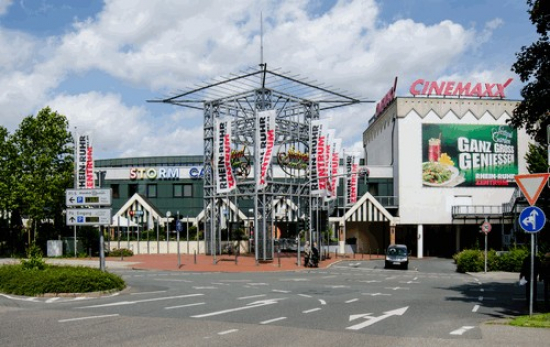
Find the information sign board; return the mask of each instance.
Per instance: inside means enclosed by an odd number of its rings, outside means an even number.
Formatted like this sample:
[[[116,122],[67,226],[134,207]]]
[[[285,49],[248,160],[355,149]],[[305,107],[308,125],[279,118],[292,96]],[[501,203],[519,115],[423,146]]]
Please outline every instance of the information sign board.
[[[66,206],[110,206],[112,201],[112,192],[110,188],[104,188],[100,189],[66,189]]]
[[[67,225],[82,226],[111,225],[111,208],[91,208],[87,209],[83,208],[77,209],[66,209],[66,221]]]

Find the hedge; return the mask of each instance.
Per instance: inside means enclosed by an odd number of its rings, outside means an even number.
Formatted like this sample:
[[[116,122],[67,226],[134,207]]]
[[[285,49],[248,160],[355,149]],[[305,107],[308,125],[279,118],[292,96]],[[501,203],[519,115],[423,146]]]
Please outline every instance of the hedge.
[[[16,265],[4,265],[0,266],[0,292],[8,294],[31,296],[42,295],[48,293],[58,294],[61,293],[77,293],[106,292],[114,290],[121,290],[125,288],[126,284],[120,276],[97,269],[85,267],[63,266],[45,265],[44,269],[30,269],[18,264]]]
[[[509,251],[497,253],[494,249],[487,252],[487,271],[495,271],[518,272],[520,271],[524,258],[528,255],[528,251],[524,248],[516,248]],[[453,258],[457,266],[456,271],[461,273],[470,272],[479,272],[484,271],[484,250],[468,249],[460,252],[454,255]]]

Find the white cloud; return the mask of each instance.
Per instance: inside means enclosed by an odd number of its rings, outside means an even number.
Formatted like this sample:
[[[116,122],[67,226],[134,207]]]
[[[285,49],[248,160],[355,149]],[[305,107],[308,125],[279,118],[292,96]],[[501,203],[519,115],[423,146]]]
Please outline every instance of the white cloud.
[[[80,133],[90,134],[96,153],[103,157],[121,157],[196,154],[202,154],[202,126],[187,127],[181,113],[176,112],[161,119],[154,119],[144,107],[135,107],[124,105],[120,95],[91,92],[86,94],[72,95],[60,95],[46,105],[67,117],[70,125]]]
[[[13,1],[11,0],[0,0],[0,15],[2,15],[6,13],[8,9],[11,5]]]
[[[509,68],[498,66],[489,68],[481,62],[477,67],[460,66],[461,59],[472,50],[479,49],[480,39],[490,40],[493,32],[504,23],[499,19],[489,21],[480,32],[443,18],[432,26],[405,18],[381,25],[379,4],[373,0],[339,1],[325,14],[308,13],[312,1],[241,0],[237,1],[187,1],[109,0],[97,16],[73,24],[73,30],[58,37],[51,37],[43,41],[23,33],[0,28],[0,114],[4,125],[13,128],[26,115],[48,105],[69,117],[71,126],[92,131],[97,153],[108,153],[114,157],[174,154],[202,154],[202,112],[161,105],[147,106],[143,99],[137,107],[128,95],[106,93],[110,86],[97,87],[69,94],[70,90],[58,95],[57,87],[73,75],[83,75],[97,71],[110,76],[125,86],[149,90],[152,98],[165,95],[174,95],[174,91],[237,72],[243,67],[257,65],[260,60],[260,12],[264,18],[264,56],[269,68],[279,68],[315,80],[314,84],[327,83],[329,89],[336,88],[376,101],[387,92],[395,76],[399,76],[398,94],[406,95],[411,81],[419,77],[437,79],[442,75],[486,78],[496,82],[504,82]],[[331,117],[337,136],[345,140],[344,146],[355,148],[374,110],[374,104],[363,104],[327,112],[321,117]],[[0,0],[0,15],[8,9],[10,1]]]

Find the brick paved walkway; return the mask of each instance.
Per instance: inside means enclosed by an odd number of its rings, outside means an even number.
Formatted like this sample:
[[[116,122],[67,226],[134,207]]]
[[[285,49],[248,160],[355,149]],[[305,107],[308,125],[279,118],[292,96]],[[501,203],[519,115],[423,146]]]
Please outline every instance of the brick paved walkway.
[[[106,259],[109,263],[128,263],[128,267],[135,269],[152,270],[186,271],[207,272],[257,272],[280,271],[288,271],[307,270],[312,268],[303,267],[303,256],[301,260],[301,266],[297,266],[297,257],[296,253],[281,253],[279,257],[277,253],[272,261],[264,261],[256,262],[253,254],[241,255],[237,257],[233,255],[217,255],[214,261],[214,256],[202,254],[196,255],[181,254],[178,268],[178,256],[175,254],[163,254],[135,255],[131,257],[126,257],[122,260],[119,258],[110,257]],[[347,255],[346,257],[331,255],[329,259],[322,260],[319,264],[319,268],[328,268],[331,264],[345,260],[355,260],[382,259],[382,256],[370,255]]]

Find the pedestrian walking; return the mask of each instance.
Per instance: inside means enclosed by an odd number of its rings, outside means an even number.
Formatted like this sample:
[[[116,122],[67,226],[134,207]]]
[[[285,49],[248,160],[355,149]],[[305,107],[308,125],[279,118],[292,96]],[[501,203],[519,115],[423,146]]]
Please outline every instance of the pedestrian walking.
[[[520,282],[523,277],[525,285],[526,300],[526,304],[529,305],[530,299],[530,292],[531,270],[531,256],[532,255],[528,254],[523,261],[522,266],[519,277],[520,277]],[[533,289],[533,306],[536,307],[537,297],[537,283],[541,264],[539,259],[535,255],[534,260],[534,274],[533,278],[534,282]]]

